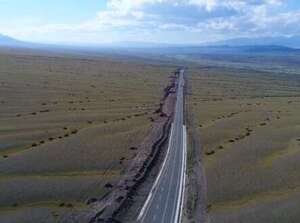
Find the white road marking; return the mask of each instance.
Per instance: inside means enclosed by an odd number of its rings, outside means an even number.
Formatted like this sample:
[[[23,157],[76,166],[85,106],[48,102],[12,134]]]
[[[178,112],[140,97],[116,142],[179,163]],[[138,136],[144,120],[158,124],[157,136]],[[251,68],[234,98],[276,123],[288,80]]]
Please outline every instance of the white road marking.
[[[162,167],[155,181],[147,198],[146,201],[143,206],[137,219],[137,221],[140,221],[142,217],[143,217],[147,207],[153,195],[153,193],[161,177],[163,171],[165,167],[170,151],[171,144],[172,140],[171,141],[173,134],[173,123],[171,126],[171,131],[169,139],[169,143],[167,153],[164,160]]]
[[[167,196],[164,208],[163,215],[161,220],[163,221],[161,222],[166,222],[164,221],[165,219],[166,213],[168,206],[168,205],[170,198],[170,194],[171,190],[169,189],[167,192]],[[173,168],[171,169],[172,171],[170,182],[173,182],[174,177],[176,173],[175,170],[176,163],[175,162],[171,163],[174,165],[170,166]],[[175,140],[176,143],[174,144],[177,144],[177,141],[176,142],[177,139],[176,137]],[[177,152],[176,150],[175,156],[176,158]]]
[[[183,116],[182,108],[183,110],[182,102],[183,104],[183,88],[184,84],[182,76],[185,71],[181,70],[181,75],[179,81],[179,90],[177,94],[176,113],[180,105],[181,112],[175,115],[174,122],[171,126],[171,133],[170,133],[168,149],[161,168],[157,177],[143,206],[141,210],[137,219],[138,222],[143,222],[148,212],[151,205],[150,204],[156,197],[156,193],[160,192],[159,197],[159,203],[154,207],[159,210],[162,198],[162,195],[166,188],[162,184],[159,190],[157,187],[161,181],[163,177],[162,176],[167,174],[168,172],[172,173],[170,181],[172,182],[174,177],[176,164],[177,163],[173,162],[169,169],[172,171],[167,171],[166,163],[171,159],[170,152],[172,146],[178,143],[178,138],[181,138],[182,148],[177,148],[181,150],[176,150],[175,158],[179,153],[182,157],[181,164],[180,177],[179,182],[177,179],[176,185],[177,199],[175,206],[172,205],[173,210],[172,211],[170,220],[174,223],[181,223],[183,212],[186,178],[186,174],[187,166],[186,168],[187,156],[187,137],[186,126],[181,124],[182,122]],[[170,198],[170,191],[168,189],[166,203],[162,205],[164,206],[163,217],[158,220],[160,222],[164,222],[169,198]],[[177,137],[172,140],[173,136],[173,131],[179,133],[180,130],[181,136]],[[158,215],[154,213],[151,217],[155,223]]]
[[[185,134],[186,134],[185,130],[185,126],[183,126],[183,136],[182,134],[183,140],[182,158],[183,157],[181,172],[180,185],[179,193],[179,198],[177,201],[175,217],[174,223],[178,223],[181,222],[181,218],[183,205],[183,201],[184,187],[185,169],[186,161],[185,163],[186,158],[185,155],[186,143],[186,139]]]
[[[175,204],[175,208],[172,209],[171,220],[175,219],[174,220],[174,222],[177,223],[178,219],[178,211],[179,209],[182,191],[181,192],[182,184],[184,162],[185,161],[181,160],[180,181],[179,179],[179,183],[177,179],[176,184],[176,192],[178,191],[179,195],[178,193],[177,203]],[[183,142],[183,127],[180,123],[180,122],[183,117],[182,118],[183,113],[182,111],[183,107],[181,103],[182,103],[182,93],[184,93],[180,90],[179,89],[177,96],[177,100],[176,109],[178,108],[181,110],[179,114],[179,116],[175,116],[175,120],[177,120],[176,125],[177,133],[179,130],[179,139],[182,144]],[[164,222],[167,208],[167,206],[166,206],[164,211],[163,214],[162,222]],[[175,167],[174,167],[172,176],[171,177],[171,182],[173,182],[173,178],[175,173]],[[169,189],[167,196],[167,200],[166,204],[168,204],[170,192],[170,190]],[[176,151],[175,158],[177,153],[178,152],[182,152],[182,156],[183,154],[183,150],[182,148],[178,148],[181,150]],[[183,156],[180,157],[183,158]],[[176,165],[176,163],[173,164]],[[181,89],[181,84],[180,87]],[[178,138],[176,139],[177,140],[178,140]],[[176,142],[176,143],[177,144],[178,142]],[[175,211],[175,215],[174,213]]]
[[[184,126],[183,129],[183,141],[184,157],[184,171],[183,182],[183,186],[181,204],[180,210],[179,223],[182,222],[183,209],[184,203],[185,191],[186,177],[187,171],[186,173],[187,168],[186,164],[187,160],[187,135],[186,126]]]

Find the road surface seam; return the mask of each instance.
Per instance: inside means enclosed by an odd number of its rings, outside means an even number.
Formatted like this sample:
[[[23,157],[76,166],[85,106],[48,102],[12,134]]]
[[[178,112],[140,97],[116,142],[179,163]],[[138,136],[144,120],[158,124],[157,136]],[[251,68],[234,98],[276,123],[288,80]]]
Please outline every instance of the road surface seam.
[[[183,207],[185,195],[185,187],[186,177],[187,171],[186,173],[187,168],[186,164],[187,160],[187,134],[186,127],[184,124],[183,129],[183,146],[184,150],[183,148],[184,160],[184,165],[183,182],[182,195],[180,211],[179,222],[182,222]]]
[[[187,148],[187,132],[183,120],[183,108],[184,110],[183,101],[184,94],[183,91],[184,83],[183,76],[185,70],[181,69],[179,78],[177,96],[176,94],[177,99],[175,107],[175,111],[174,120],[171,126],[171,133],[169,137],[169,143],[166,155],[158,175],[137,218],[137,222],[144,223],[180,223],[182,219],[185,193],[186,176]]]
[[[169,143],[167,153],[164,160],[163,164],[158,176],[157,177],[155,181],[147,198],[146,201],[143,206],[137,219],[137,221],[140,221],[144,214],[149,203],[153,196],[153,193],[155,190],[159,180],[160,180],[163,171],[164,171],[166,163],[169,157],[170,150],[172,142],[172,140],[169,140]],[[172,139],[173,133],[173,125],[172,123],[171,128],[170,139]]]

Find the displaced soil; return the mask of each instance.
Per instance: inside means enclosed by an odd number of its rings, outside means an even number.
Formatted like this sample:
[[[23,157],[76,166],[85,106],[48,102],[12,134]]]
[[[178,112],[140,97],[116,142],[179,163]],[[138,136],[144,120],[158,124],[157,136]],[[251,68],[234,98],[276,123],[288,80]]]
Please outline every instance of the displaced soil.
[[[116,186],[112,190],[112,191],[103,198],[98,200],[96,199],[91,200],[90,208],[82,212],[72,214],[72,216],[65,216],[63,222],[74,222],[71,220],[75,218],[75,222],[88,222],[92,223],[97,222],[124,222],[124,219],[128,218],[128,211],[126,215],[120,214],[123,210],[129,208],[135,196],[137,188],[144,182],[148,173],[153,166],[156,159],[166,141],[167,141],[175,103],[175,99],[176,75],[173,76],[170,76],[170,84],[164,90],[164,96],[160,103],[159,108],[153,113],[157,115],[152,121],[151,129],[140,145],[138,146],[139,150],[134,159],[131,160],[131,163]],[[132,221],[135,221],[134,216]]]
[[[161,124],[158,120],[168,119],[156,111],[161,107],[160,103],[164,90],[175,67],[131,59],[131,60],[106,56],[65,55],[52,52],[40,52],[25,50],[21,51],[0,49],[0,188],[1,192],[0,205],[0,222],[58,222],[75,213],[84,212],[94,203],[113,191],[122,177],[132,166],[132,162],[143,149],[141,145],[147,135]]]

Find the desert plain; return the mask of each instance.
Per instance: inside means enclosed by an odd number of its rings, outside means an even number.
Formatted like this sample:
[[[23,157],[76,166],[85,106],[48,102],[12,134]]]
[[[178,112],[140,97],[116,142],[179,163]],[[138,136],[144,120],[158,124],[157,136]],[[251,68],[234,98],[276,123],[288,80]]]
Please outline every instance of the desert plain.
[[[163,94],[163,89],[169,82],[168,78],[174,67],[136,60],[130,60],[120,57],[76,54],[54,53],[35,51],[1,49],[0,54],[0,190],[0,222],[57,222],[62,216],[71,212],[85,209],[87,201],[92,198],[100,198],[107,194],[118,181],[137,152],[139,144],[148,133],[152,120],[155,116],[154,112],[158,107]]]

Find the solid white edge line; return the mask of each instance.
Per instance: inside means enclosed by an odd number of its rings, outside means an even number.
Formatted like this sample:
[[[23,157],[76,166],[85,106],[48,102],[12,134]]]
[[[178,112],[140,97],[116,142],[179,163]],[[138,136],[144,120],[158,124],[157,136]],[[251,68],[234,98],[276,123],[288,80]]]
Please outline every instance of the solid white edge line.
[[[182,156],[183,158],[182,163],[181,174],[179,194],[179,197],[177,201],[176,211],[174,223],[178,223],[179,221],[181,222],[182,209],[183,205],[184,190],[185,178],[185,160],[186,160],[185,156],[186,142],[185,131],[185,127],[184,125],[182,126],[183,130],[182,138],[183,140]]]
[[[139,215],[138,216],[137,221],[140,221],[143,216],[148,205],[152,197],[154,191],[156,187],[164,169],[166,164],[167,159],[169,155],[171,144],[173,133],[173,122],[171,125],[171,131],[169,139],[169,143],[167,153],[164,160],[163,164],[159,173],[154,183],[146,200],[141,210]]]
[[[182,179],[183,167],[183,163],[182,161],[181,173],[180,182],[179,195],[177,201],[175,216],[174,223],[177,223],[178,222],[179,212],[180,205],[181,201],[182,189]]]
[[[185,141],[184,146],[184,171],[183,182],[183,186],[181,204],[180,212],[179,223],[183,222],[182,221],[183,210],[185,195],[185,191],[186,177],[187,171],[186,173],[187,168],[186,164],[187,162],[187,134],[186,127],[184,124],[184,143]]]

